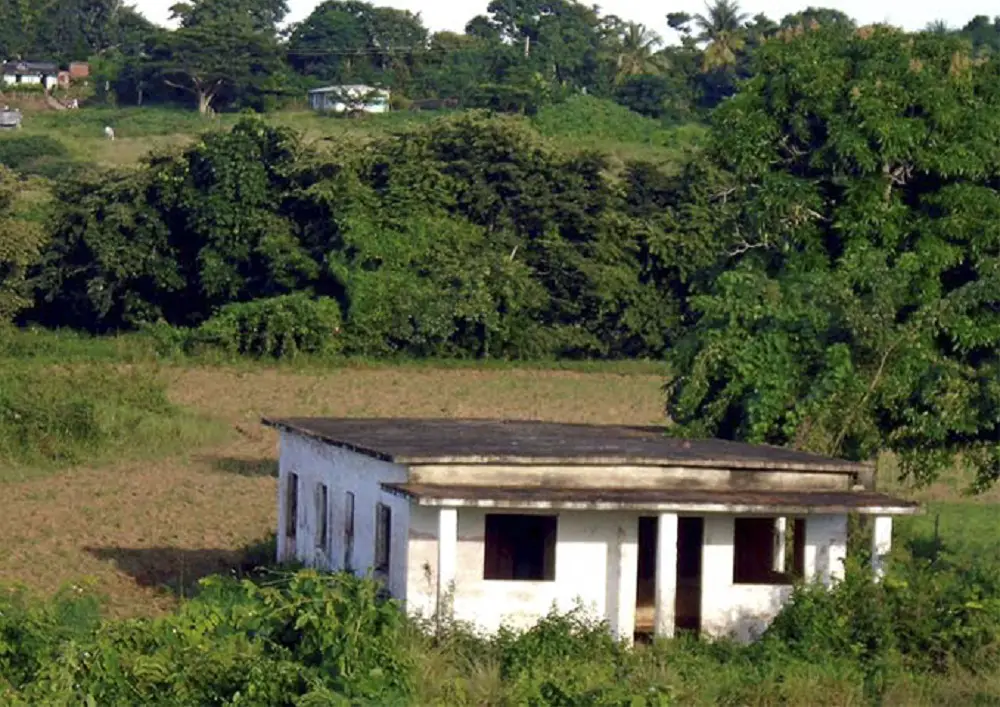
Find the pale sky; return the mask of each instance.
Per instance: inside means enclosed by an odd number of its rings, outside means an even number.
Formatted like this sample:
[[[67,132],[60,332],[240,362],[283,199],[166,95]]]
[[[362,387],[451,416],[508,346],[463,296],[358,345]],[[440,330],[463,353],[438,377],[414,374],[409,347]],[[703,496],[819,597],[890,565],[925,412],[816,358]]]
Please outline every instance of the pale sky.
[[[996,0],[952,0],[943,4],[929,0],[843,0],[760,0],[756,2],[746,0],[740,3],[743,10],[751,15],[762,12],[775,20],[811,5],[838,9],[853,17],[861,24],[887,22],[910,30],[921,29],[933,20],[941,19],[958,28],[978,14],[990,16],[1000,13]],[[467,2],[452,0],[374,0],[373,4],[420,12],[426,26],[432,31],[449,30],[461,32],[469,19],[484,12],[489,0],[474,0]],[[662,4],[653,0],[605,0],[598,3],[602,14],[616,14],[625,20],[641,22],[662,35],[667,35],[666,14],[673,11],[702,12],[705,4],[699,0],[676,0]],[[151,21],[166,25],[168,9],[178,0],[131,0]],[[318,4],[320,0],[289,0],[291,11],[289,21],[300,21]],[[588,5],[594,0],[585,0]]]

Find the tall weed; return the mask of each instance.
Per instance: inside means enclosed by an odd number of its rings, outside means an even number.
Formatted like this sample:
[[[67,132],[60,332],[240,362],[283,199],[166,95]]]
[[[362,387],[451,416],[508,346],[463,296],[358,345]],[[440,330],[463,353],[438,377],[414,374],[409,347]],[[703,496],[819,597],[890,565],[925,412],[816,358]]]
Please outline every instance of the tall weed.
[[[91,366],[61,367],[8,361],[4,362],[5,372],[0,378],[0,463],[6,469],[0,475],[14,476],[13,470],[65,466],[104,460],[117,456],[134,455],[138,449],[150,455],[178,448],[193,440],[207,440],[218,432],[218,428],[179,409],[168,400],[164,383],[152,369]]]

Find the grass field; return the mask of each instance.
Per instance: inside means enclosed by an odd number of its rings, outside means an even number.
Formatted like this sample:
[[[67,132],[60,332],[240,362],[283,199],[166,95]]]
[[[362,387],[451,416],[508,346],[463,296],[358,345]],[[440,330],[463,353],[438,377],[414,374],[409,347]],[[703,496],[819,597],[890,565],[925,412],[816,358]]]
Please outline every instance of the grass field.
[[[71,157],[77,162],[107,168],[133,165],[151,151],[183,146],[207,130],[229,128],[241,118],[240,114],[219,114],[207,119],[190,110],[155,107],[138,108],[85,108],[75,111],[39,111],[26,114],[22,130],[0,136],[0,140],[36,135],[53,137],[65,145]],[[582,97],[567,104],[547,108],[533,121],[543,134],[567,150],[596,150],[607,154],[615,165],[631,159],[644,159],[671,165],[678,160],[686,146],[697,144],[703,131],[698,125],[669,128],[610,103]],[[263,116],[265,120],[296,129],[308,143],[345,138],[354,143],[433,120],[443,114],[434,112],[401,112],[351,119],[320,115],[310,110],[286,110]],[[103,131],[105,126],[111,126],[117,135],[115,141],[106,140]]]
[[[170,399],[226,426],[225,438],[148,461],[129,461],[64,469],[24,480],[3,482],[4,512],[0,518],[0,534],[5,540],[0,559],[0,584],[21,584],[45,594],[88,577],[108,599],[111,613],[123,615],[168,609],[202,575],[229,571],[241,563],[245,548],[266,539],[276,523],[275,480],[276,434],[258,424],[262,415],[433,416],[506,417],[588,422],[650,423],[661,419],[661,375],[566,371],[374,366],[319,369],[257,367],[165,367],[159,371],[167,380]],[[141,449],[142,438],[128,441]]]

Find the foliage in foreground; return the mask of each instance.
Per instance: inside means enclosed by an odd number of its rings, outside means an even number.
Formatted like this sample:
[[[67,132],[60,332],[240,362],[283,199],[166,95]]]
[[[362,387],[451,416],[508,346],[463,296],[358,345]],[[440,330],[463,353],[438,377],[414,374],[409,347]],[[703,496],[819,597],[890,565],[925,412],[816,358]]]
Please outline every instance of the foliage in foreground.
[[[166,705],[497,704],[644,706],[675,704],[850,704],[934,701],[934,695],[964,696],[1000,670],[997,650],[1000,646],[1000,571],[937,559],[902,563],[880,586],[856,566],[834,591],[803,587],[761,640],[750,646],[679,639],[633,649],[612,641],[605,625],[586,620],[581,613],[551,614],[525,633],[505,630],[488,639],[456,625],[413,625],[393,603],[381,600],[378,585],[370,580],[305,570],[294,573],[265,573],[254,580],[204,579],[200,594],[170,616],[101,623],[94,600],[77,588],[47,603],[34,603],[18,592],[0,595],[0,696],[7,704],[162,704]],[[980,692],[979,699],[997,699],[1000,695]]]

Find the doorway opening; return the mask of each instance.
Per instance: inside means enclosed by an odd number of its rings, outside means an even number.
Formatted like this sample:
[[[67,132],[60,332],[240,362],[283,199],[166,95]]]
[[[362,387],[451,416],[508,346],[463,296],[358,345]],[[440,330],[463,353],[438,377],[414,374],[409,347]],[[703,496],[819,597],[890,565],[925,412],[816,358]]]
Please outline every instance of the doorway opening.
[[[688,631],[697,633],[700,629],[701,619],[702,572],[702,553],[704,534],[704,519],[700,517],[679,517],[678,522],[677,561],[677,586],[674,610],[675,618],[675,632]],[[635,633],[638,640],[652,637],[655,623],[655,600],[658,517],[640,517],[638,531],[638,566]]]

